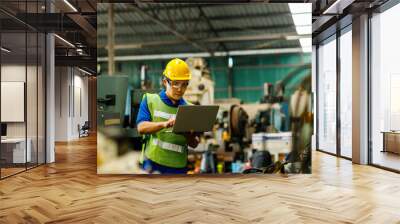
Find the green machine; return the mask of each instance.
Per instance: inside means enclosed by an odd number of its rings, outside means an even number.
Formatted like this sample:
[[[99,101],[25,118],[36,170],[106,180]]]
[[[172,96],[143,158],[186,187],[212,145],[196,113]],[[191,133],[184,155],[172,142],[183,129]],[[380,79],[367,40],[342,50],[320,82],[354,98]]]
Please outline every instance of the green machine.
[[[123,123],[125,115],[125,111],[128,92],[128,76],[124,75],[116,75],[112,76],[106,75],[99,75],[97,81],[97,123],[99,127],[113,126],[116,127],[123,127]]]
[[[111,140],[118,145],[117,147],[118,155],[122,155],[131,150],[141,150],[142,136],[138,134],[136,126],[136,119],[142,97],[144,93],[149,92],[154,93],[160,90],[148,90],[134,89],[128,82],[128,75],[115,75],[111,76],[107,75],[99,75],[97,81],[97,114],[98,130],[104,138]]]
[[[106,75],[100,75],[97,80],[97,118],[99,135],[102,139],[97,141],[101,142],[100,148],[104,154],[110,154],[111,149],[115,148],[114,152],[115,156],[121,156],[132,150],[139,150],[141,146],[141,137],[137,132],[136,128],[131,128],[127,121],[130,117],[131,99],[131,93],[128,81],[128,76],[124,75],[116,75],[112,76]],[[116,145],[116,147],[112,147],[112,145]],[[106,161],[108,158],[104,158]]]

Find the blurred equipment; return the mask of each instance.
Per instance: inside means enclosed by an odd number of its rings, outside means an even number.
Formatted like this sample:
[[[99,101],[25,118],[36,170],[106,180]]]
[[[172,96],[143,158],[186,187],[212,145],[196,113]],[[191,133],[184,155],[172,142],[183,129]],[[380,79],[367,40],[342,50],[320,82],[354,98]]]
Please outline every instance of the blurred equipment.
[[[97,124],[101,127],[109,125],[117,125],[122,126],[124,118],[125,109],[128,90],[128,76],[123,75],[111,76],[106,75],[102,75],[97,77],[97,113]],[[110,121],[110,116],[112,118]]]
[[[189,101],[195,104],[206,105],[214,104],[214,82],[211,80],[210,73],[207,67],[205,60],[201,58],[189,58],[185,61],[188,65],[192,75],[192,77],[186,90],[184,97]]]
[[[132,139],[137,138],[138,134],[136,129],[126,129],[115,127],[109,127],[105,128],[100,128],[97,134],[97,142],[98,140],[97,149],[97,169],[98,173],[103,174],[133,174],[131,173],[139,174],[143,173],[140,168],[138,162],[140,154],[141,153],[131,150],[136,148],[136,149],[141,147],[141,144],[138,144],[138,141],[132,141]]]
[[[251,160],[251,166],[254,168],[264,168],[270,166],[272,163],[272,159],[270,153],[267,151],[255,151],[257,152],[253,153]]]
[[[252,135],[252,141],[253,149],[256,149],[258,152],[263,151],[268,151],[272,156],[272,161],[283,161],[286,155],[291,152],[292,146],[292,132],[282,132],[278,133],[256,133]]]
[[[284,88],[281,82],[278,82],[274,90],[274,86],[270,83],[264,83],[264,95],[259,102],[268,105],[265,110],[259,110],[252,122],[252,126],[254,127],[256,132],[269,132],[267,133],[285,131],[288,129],[285,124],[288,114],[284,113],[283,109],[288,105],[284,100],[283,93],[284,95]]]
[[[241,107],[237,105],[233,105],[230,110],[229,113],[229,132],[231,141],[235,141],[241,145],[243,142],[243,138],[246,137],[246,132],[248,124],[248,119],[249,117],[245,110]]]
[[[312,102],[310,93],[311,89],[311,75],[307,75],[303,80],[295,92],[291,97],[290,101],[291,127],[293,135],[293,139],[292,150],[288,158],[289,164],[285,168],[288,172],[293,173],[311,173],[311,140],[313,124]]]
[[[106,75],[100,75],[97,79],[97,98],[98,148],[97,158],[98,160],[98,173],[140,173],[139,164],[137,164],[142,144],[142,137],[138,134],[135,123],[137,112],[142,95],[142,91],[133,90],[128,84],[128,76],[122,75],[116,75],[112,76]]]
[[[201,173],[216,173],[217,171],[217,158],[214,152],[214,148],[213,145],[209,144],[208,147],[207,151],[206,151],[202,154],[200,170]]]

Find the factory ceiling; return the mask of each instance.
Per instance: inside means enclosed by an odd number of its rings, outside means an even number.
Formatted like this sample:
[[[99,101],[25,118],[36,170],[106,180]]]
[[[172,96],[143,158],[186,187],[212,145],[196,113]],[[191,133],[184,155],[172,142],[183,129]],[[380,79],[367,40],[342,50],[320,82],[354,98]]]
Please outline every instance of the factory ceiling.
[[[116,56],[133,55],[143,55],[162,54],[207,52],[211,54],[218,52],[226,52],[246,50],[301,48],[300,38],[311,37],[311,33],[300,34],[296,31],[296,27],[311,28],[310,24],[295,24],[292,15],[290,8],[287,3],[275,4],[256,3],[240,4],[183,4],[165,3],[161,4],[143,3],[146,1],[138,1],[134,3],[117,3],[113,5],[114,23],[114,47]],[[98,56],[102,57],[107,56],[107,52],[109,28],[109,4],[102,3],[97,6],[98,17],[97,24]],[[307,13],[299,12],[300,16]],[[308,13],[310,19],[312,13]]]

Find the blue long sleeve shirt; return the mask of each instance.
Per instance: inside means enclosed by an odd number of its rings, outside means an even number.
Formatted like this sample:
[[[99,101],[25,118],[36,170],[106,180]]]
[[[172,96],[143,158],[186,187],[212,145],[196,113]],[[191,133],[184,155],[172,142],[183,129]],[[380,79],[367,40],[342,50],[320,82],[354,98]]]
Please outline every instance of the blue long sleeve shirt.
[[[136,121],[137,126],[140,122],[147,121],[152,121],[150,110],[149,110],[147,102],[147,98],[146,97],[141,101],[140,105],[139,110]],[[180,106],[181,105],[185,105],[187,104],[185,100],[182,98],[175,104],[170,100],[166,94],[165,90],[162,90],[159,94],[162,101],[169,106],[176,107]]]

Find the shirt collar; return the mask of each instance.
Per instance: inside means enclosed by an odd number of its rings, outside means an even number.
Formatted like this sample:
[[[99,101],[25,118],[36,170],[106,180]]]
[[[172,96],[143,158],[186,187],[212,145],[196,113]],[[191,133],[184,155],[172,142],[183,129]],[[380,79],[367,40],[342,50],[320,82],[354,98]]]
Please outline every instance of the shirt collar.
[[[159,94],[162,101],[168,105],[169,106],[178,107],[180,105],[185,105],[186,103],[184,99],[182,97],[175,105],[173,102],[167,95],[165,90],[162,90]]]

